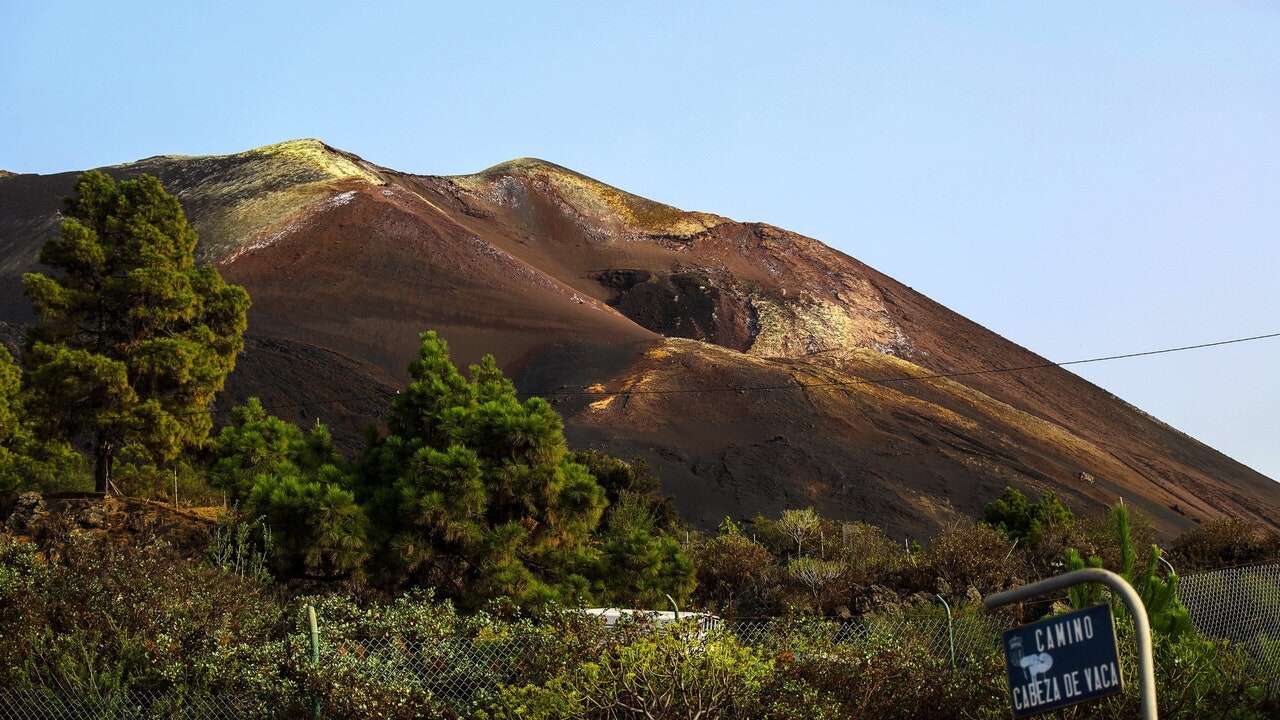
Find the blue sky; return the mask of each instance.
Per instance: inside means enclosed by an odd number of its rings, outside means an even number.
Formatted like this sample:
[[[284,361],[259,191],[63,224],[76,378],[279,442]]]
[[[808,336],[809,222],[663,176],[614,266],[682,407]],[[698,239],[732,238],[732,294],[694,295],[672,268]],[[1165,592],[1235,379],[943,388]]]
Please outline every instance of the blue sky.
[[[519,155],[549,159],[650,198],[746,220],[763,220],[817,237],[1049,358],[1063,360],[1278,331],[1280,258],[1280,6],[1265,2],[991,3],[647,3],[628,9],[613,3],[206,3],[0,2],[0,168],[34,173],[79,169],[165,153],[223,153],[297,137],[316,137],[390,167],[424,173],[467,173]],[[1078,372],[1134,404],[1277,479],[1280,474],[1280,339],[1224,348],[1077,368]]]

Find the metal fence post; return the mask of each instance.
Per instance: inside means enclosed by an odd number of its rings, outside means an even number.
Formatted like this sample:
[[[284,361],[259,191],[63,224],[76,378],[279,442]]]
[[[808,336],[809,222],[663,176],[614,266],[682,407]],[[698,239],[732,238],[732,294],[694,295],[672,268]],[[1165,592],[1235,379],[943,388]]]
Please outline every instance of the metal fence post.
[[[1134,622],[1140,678],[1139,687],[1141,695],[1141,717],[1145,720],[1157,720],[1156,688],[1151,631],[1145,607],[1139,595],[1124,578],[1108,570],[1097,568],[1088,568],[1070,572],[988,596],[983,601],[985,608],[991,609],[1061,590],[1081,583],[1096,582],[1106,585],[1123,600]]]
[[[311,651],[311,661],[314,669],[318,669],[320,660],[319,636],[317,618],[315,610],[313,605],[308,604],[307,609],[309,628]],[[319,695],[313,696],[313,718],[320,719],[321,701]]]
[[[946,611],[950,656],[951,670],[956,671],[956,658],[955,641],[952,612],[948,602],[941,594],[934,594],[942,603]]]

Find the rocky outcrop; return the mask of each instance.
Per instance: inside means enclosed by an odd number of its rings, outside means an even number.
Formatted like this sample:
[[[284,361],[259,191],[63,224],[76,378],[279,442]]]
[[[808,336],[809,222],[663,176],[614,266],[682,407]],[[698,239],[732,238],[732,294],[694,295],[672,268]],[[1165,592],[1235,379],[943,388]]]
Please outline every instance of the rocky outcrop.
[[[42,496],[36,492],[24,492],[17,495],[9,515],[5,522],[5,527],[11,532],[21,535],[33,535],[42,526],[48,516],[47,510]]]
[[[160,503],[138,499],[88,494],[56,494],[45,496],[35,492],[25,492],[17,495],[2,522],[5,529],[14,534],[39,540],[56,539],[71,531],[97,533],[121,542],[145,542],[154,537],[162,537],[181,552],[194,557],[203,553],[216,523],[214,517],[177,509]]]

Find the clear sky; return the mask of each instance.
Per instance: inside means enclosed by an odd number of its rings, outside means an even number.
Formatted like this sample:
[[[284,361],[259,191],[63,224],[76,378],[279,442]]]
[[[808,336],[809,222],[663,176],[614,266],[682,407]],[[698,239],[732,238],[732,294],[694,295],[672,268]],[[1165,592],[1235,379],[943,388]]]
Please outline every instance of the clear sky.
[[[1270,2],[980,3],[646,3],[619,11],[619,3],[35,2],[0,0],[0,168],[33,173],[80,169],[167,153],[225,153],[296,137],[315,137],[397,169],[433,174],[470,172],[516,156],[541,156],[655,200],[743,219],[766,221],[819,238],[1047,357],[1062,360],[1280,331],[1280,6]],[[1084,367],[1076,371],[1145,410],[1277,479],[1280,470],[1280,339],[1239,346]]]

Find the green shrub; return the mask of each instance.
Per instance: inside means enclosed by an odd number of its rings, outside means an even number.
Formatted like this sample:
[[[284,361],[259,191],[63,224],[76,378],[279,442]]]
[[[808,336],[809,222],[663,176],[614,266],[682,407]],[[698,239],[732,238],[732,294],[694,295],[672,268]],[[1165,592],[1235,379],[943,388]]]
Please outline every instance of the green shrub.
[[[206,551],[207,560],[212,565],[234,576],[266,582],[272,578],[269,569],[273,545],[270,528],[262,518],[247,519],[238,513],[232,512],[220,516]]]
[[[915,566],[904,572],[914,588],[926,592],[936,591],[940,581],[959,594],[969,587],[975,587],[983,596],[1025,582],[1028,573],[1023,556],[1015,552],[1011,542],[1001,531],[983,524],[973,524],[944,530],[933,538]]]
[[[366,512],[357,504],[352,487],[353,481],[325,426],[318,424],[306,435],[295,425],[267,413],[256,397],[232,410],[233,423],[223,428],[213,444],[209,475],[211,485],[226,492],[228,498],[239,505],[245,518],[263,518],[277,542],[272,558],[274,569],[283,577],[362,578],[368,551]]]
[[[1280,557],[1280,533],[1256,523],[1234,518],[1213,518],[1184,533],[1174,540],[1170,548],[1173,562],[1184,570],[1195,569],[1210,569],[1276,562]]]
[[[812,594],[814,607],[822,608],[825,600],[847,569],[840,560],[827,560],[811,557],[798,557],[786,563],[786,571],[789,577]]]
[[[21,371],[6,348],[0,344],[0,494],[27,489],[50,491],[90,488],[91,484],[83,458],[65,442],[44,439],[33,418],[29,416],[21,386]]]
[[[867,616],[850,626],[803,615],[779,622],[749,646],[725,630],[705,631],[690,622],[661,627],[640,619],[606,628],[596,617],[549,607],[527,616],[495,602],[501,614],[483,611],[464,614],[429,591],[415,591],[387,600],[358,600],[348,592],[303,596],[283,603],[254,570],[261,524],[229,525],[211,551],[212,564],[185,559],[159,541],[132,548],[78,531],[58,538],[41,553],[34,544],[0,534],[0,688],[73,698],[102,717],[170,717],[209,700],[241,717],[308,717],[317,702],[323,717],[357,720],[380,718],[667,718],[811,720],[846,718],[1007,718],[998,622],[974,606],[954,607],[958,651],[954,671],[945,645],[946,615],[937,604],[908,605],[893,615]],[[1265,681],[1238,649],[1187,633],[1158,632],[1154,640],[1162,717],[1258,719],[1275,715],[1264,694]],[[1137,714],[1136,669],[1132,621],[1123,612],[1116,616],[1121,662],[1129,687],[1121,696],[1057,713],[1060,718],[1128,718]],[[320,628],[320,663],[311,662],[305,606],[315,606]]]
[[[567,718],[647,718],[655,720],[684,720],[690,718],[748,719],[761,717],[760,696],[772,671],[773,662],[727,634],[703,634],[695,624],[683,623],[645,630],[610,648],[597,659],[585,662],[554,677],[542,685],[528,684],[504,688],[494,712],[500,717],[548,720]]]
[[[117,545],[107,539],[76,532],[60,544],[56,561],[41,568],[31,551],[5,539],[0,558],[4,600],[0,605],[0,686],[12,688],[52,688],[90,698],[104,698],[134,690],[162,693],[217,685],[214,679],[234,672],[232,648],[268,642],[280,614],[265,585],[184,560],[159,539],[142,546]]]
[[[702,606],[728,616],[769,614],[776,610],[780,588],[779,569],[772,554],[761,544],[743,534],[731,520],[725,519],[717,535],[698,546],[695,554],[697,578],[696,598]]]
[[[1071,528],[1074,523],[1074,515],[1051,491],[1043,493],[1035,503],[1029,502],[1021,492],[1011,487],[1006,487],[1001,496],[984,508],[983,519],[985,523],[1002,531],[1010,539],[1028,544],[1033,547],[1043,542],[1050,534]]]
[[[1123,502],[1118,502],[1108,513],[1108,523],[1112,531],[1119,564],[1111,568],[1127,581],[1139,595],[1145,608],[1153,635],[1174,639],[1195,634],[1187,608],[1180,601],[1177,591],[1179,579],[1177,573],[1171,569],[1166,573],[1161,565],[1162,550],[1153,543],[1144,564],[1139,565],[1134,543],[1129,511]],[[1069,593],[1070,602],[1078,609],[1097,603],[1103,597],[1101,588],[1093,583],[1073,587]],[[1085,567],[1086,563],[1076,550],[1070,548],[1066,558],[1068,570],[1076,570]],[[1091,567],[1104,567],[1103,559],[1093,556],[1086,564]],[[1118,608],[1123,606],[1118,598],[1111,597],[1112,605]]]
[[[990,634],[990,652],[967,658],[954,673],[947,653],[936,653],[930,623],[917,624],[900,622],[874,623],[868,633],[851,640],[838,641],[832,624],[810,622],[788,628],[774,643],[777,648],[775,669],[763,693],[764,717],[773,720],[840,720],[847,718],[925,719],[930,718],[1001,718],[1007,713],[1004,703],[1003,659],[998,656],[998,636]]]
[[[1210,641],[1194,635],[1169,636],[1157,633],[1153,638],[1159,716],[1172,720],[1259,720],[1275,716],[1265,696],[1265,679],[1258,676],[1246,657],[1224,643]],[[1104,719],[1139,716],[1138,672],[1133,623],[1127,614],[1117,614],[1115,619],[1122,674],[1126,685],[1123,693],[1104,700],[1077,706],[1060,714],[1064,717]]]
[[[840,524],[840,547],[839,556],[846,568],[845,581],[853,587],[864,588],[873,584],[886,584],[900,570],[904,559],[904,551],[901,545],[893,541],[882,528],[862,522]]]

